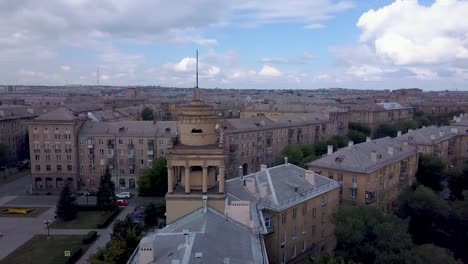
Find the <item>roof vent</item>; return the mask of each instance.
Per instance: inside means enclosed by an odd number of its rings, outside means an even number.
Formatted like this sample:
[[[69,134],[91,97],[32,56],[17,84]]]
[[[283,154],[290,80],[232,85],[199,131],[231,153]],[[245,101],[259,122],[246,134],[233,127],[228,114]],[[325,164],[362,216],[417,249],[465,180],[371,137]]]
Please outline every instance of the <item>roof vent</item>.
[[[195,258],[198,258],[199,259],[203,257],[203,253],[201,252],[196,252],[195,254]]]

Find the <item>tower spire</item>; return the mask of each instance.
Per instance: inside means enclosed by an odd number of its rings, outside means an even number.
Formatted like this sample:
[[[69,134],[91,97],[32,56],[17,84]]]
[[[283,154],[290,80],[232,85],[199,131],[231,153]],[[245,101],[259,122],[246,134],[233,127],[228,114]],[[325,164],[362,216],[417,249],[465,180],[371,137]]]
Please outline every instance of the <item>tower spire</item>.
[[[194,101],[200,101],[201,99],[200,91],[198,85],[198,48],[196,51],[196,85],[194,91]]]

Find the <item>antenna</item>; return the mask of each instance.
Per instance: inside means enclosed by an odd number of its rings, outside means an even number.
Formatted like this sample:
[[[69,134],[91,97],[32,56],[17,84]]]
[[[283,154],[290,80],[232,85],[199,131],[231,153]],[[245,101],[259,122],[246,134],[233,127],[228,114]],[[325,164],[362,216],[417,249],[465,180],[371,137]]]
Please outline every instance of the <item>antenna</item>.
[[[196,51],[196,88],[198,88],[198,48]]]

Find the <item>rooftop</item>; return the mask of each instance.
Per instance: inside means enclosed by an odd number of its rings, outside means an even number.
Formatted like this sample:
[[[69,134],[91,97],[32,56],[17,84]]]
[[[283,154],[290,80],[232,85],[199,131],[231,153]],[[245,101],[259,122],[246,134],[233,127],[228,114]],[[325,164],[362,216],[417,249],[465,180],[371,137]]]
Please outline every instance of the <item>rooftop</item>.
[[[429,127],[425,127],[411,131],[400,136],[395,138],[398,140],[404,142],[408,142],[409,144],[430,145],[438,143],[442,141],[447,140],[456,136],[456,132],[455,134],[450,127],[446,126],[442,127],[430,126]]]
[[[34,120],[49,121],[68,121],[77,120],[78,118],[69,110],[65,108],[61,107],[44,114],[41,115]]]
[[[88,121],[81,127],[80,135],[87,136],[85,135],[90,135],[97,136],[95,135],[110,136],[134,136],[147,137],[164,136],[175,137],[177,134],[177,121],[160,121],[156,122],[150,121],[129,121],[107,122],[96,122]]]
[[[9,120],[23,118],[31,118],[37,116],[32,108],[27,106],[11,105],[0,105],[0,121],[3,120]]]
[[[386,137],[342,148],[331,154],[309,163],[307,167],[320,167],[329,168],[366,173],[368,173],[381,168],[417,153],[417,149],[398,140],[388,137]],[[375,159],[372,158],[374,152],[375,154]]]

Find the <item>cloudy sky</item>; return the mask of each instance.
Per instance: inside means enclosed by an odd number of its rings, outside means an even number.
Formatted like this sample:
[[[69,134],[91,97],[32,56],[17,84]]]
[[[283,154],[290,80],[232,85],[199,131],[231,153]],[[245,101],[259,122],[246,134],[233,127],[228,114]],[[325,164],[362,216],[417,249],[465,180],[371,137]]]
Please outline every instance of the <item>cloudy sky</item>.
[[[408,87],[418,87],[429,90],[468,89],[468,0],[395,0],[235,0],[174,0],[170,1],[148,0],[21,0],[0,0],[0,84],[38,84],[53,85],[76,84],[96,84],[96,68],[100,69],[101,84],[116,85],[156,85],[190,87],[194,86],[195,50],[200,52],[200,87],[311,89],[326,87],[342,87],[363,89],[374,88],[380,89]]]

